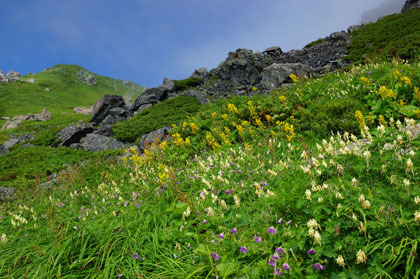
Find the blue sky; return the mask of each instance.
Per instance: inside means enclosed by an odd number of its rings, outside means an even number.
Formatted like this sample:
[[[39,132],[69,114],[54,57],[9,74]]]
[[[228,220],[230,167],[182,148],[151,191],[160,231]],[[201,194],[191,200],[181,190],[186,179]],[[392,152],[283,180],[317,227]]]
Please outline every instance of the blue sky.
[[[360,23],[362,16],[371,18],[400,10],[405,0],[211,0],[48,0],[19,0],[2,2],[0,12],[0,69],[6,72],[12,69],[23,74],[39,72],[48,67],[61,63],[78,64],[96,73],[125,80],[130,80],[149,87],[160,85],[164,77],[175,79],[182,79],[190,76],[195,69],[201,67],[214,68],[227,57],[228,52],[241,48],[246,48],[261,52],[268,47],[278,45],[284,50],[297,49],[312,41],[336,31],[346,30],[349,25]]]

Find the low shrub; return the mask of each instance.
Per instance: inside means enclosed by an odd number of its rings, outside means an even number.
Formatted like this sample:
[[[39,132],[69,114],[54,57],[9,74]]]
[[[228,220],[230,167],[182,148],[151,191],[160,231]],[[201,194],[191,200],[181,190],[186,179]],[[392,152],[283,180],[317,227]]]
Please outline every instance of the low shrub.
[[[180,80],[174,80],[175,86],[176,86],[176,90],[179,91],[186,90],[192,87],[194,87],[199,85],[202,83],[202,79],[198,78],[186,78],[188,79]]]

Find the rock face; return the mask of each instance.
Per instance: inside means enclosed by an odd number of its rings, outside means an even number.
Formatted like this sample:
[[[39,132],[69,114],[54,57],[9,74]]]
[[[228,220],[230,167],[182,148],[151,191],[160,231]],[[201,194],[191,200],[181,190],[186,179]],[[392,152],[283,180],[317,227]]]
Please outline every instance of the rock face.
[[[115,95],[105,95],[104,97],[99,100],[93,105],[92,114],[92,118],[90,122],[97,125],[101,123],[106,117],[109,113],[110,110],[114,108],[124,108],[125,104],[123,97]]]
[[[289,75],[294,74],[297,76],[305,76],[313,72],[313,68],[304,64],[299,63],[277,64],[275,63],[263,69],[262,75],[262,79],[259,87],[266,90],[270,90],[278,88],[283,84],[290,80]]]
[[[169,132],[172,128],[170,127],[164,127],[157,130],[151,132],[142,136],[139,141],[138,146],[139,149],[142,154],[148,145],[149,147],[153,142],[157,142],[155,140],[162,141],[168,138]]]
[[[83,83],[92,86],[97,84],[97,80],[96,79],[93,75],[89,73],[85,70],[82,70],[77,73],[78,80]]]
[[[80,147],[84,149],[84,150],[95,151],[100,151],[114,149],[119,149],[124,148],[124,144],[113,138],[98,134],[89,134],[85,136],[87,137],[82,138],[80,142]]]
[[[14,198],[14,195],[16,191],[16,189],[14,188],[0,187],[0,203]]]
[[[169,79],[165,77],[163,82],[162,87],[166,88],[168,91],[169,92],[174,92],[176,88],[175,82],[174,81]]]
[[[147,90],[135,100],[135,102],[131,110],[133,111],[137,111],[141,106],[148,105],[152,105],[165,100],[169,97],[168,96],[169,91],[166,87],[162,86],[157,86],[159,87],[152,88]]]
[[[407,0],[403,7],[401,12],[404,12],[410,9],[420,8],[420,0]]]
[[[19,72],[15,72],[12,70],[11,70],[5,75],[0,69],[0,82],[12,82],[19,81],[21,80]]]
[[[88,134],[93,132],[94,130],[92,125],[90,124],[82,124],[77,126],[73,125],[65,128],[57,133],[57,135],[61,142],[57,145],[60,146],[71,146],[72,144],[79,143],[81,139],[87,135]]]

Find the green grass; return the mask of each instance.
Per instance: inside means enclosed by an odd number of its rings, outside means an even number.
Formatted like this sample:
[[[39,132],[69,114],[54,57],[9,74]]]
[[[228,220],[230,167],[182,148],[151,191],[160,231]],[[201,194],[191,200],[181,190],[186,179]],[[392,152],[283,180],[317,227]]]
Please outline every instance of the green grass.
[[[307,44],[304,48],[306,48],[317,45],[323,42],[325,40],[321,38],[319,39]]]
[[[127,121],[116,123],[113,127],[114,136],[121,141],[129,142],[133,142],[143,135],[163,127],[178,123],[183,120],[188,116],[198,111],[201,105],[197,99],[193,97],[181,96],[177,96],[177,97],[170,99],[147,108],[132,118]]]
[[[365,61],[365,56],[373,57],[377,55],[388,57],[399,57],[403,59],[409,59],[418,57],[420,45],[420,9],[411,9],[404,13],[386,16],[375,23],[366,25],[363,28],[352,33],[352,40],[348,48],[349,54],[344,58],[357,64]]]
[[[201,84],[202,83],[202,79],[198,78],[187,78],[189,79],[179,80],[174,80],[174,81],[176,88],[177,91],[181,91],[189,89],[189,88],[197,86]]]
[[[40,113],[44,107],[48,107],[51,112],[58,113],[80,106],[90,106],[106,94],[124,95],[131,91],[135,97],[141,94],[145,88],[137,85],[136,91],[131,89],[132,83],[128,86],[124,86],[122,80],[118,80],[94,74],[98,84],[90,86],[78,81],[77,73],[84,68],[76,65],[71,65],[61,64],[56,66],[49,68],[40,73],[27,75],[21,78],[24,80],[31,78],[35,78],[36,82],[33,84],[25,82],[3,83],[0,84],[0,116],[12,116],[31,113]],[[45,88],[50,88],[52,91],[45,91]]]

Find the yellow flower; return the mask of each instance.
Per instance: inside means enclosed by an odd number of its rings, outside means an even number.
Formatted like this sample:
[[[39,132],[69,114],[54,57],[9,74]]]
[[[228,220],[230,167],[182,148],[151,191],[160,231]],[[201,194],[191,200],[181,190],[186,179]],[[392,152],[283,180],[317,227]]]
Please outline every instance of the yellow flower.
[[[212,118],[213,118],[217,117],[217,113],[216,112],[212,112],[211,114]]]
[[[238,110],[236,106],[233,104],[229,104],[227,105],[228,107],[229,112],[234,114],[238,114]]]
[[[273,118],[269,115],[265,115],[266,119],[268,122],[272,122],[273,120]]]
[[[404,77],[401,77],[401,80],[406,84],[410,86],[412,85],[412,83],[410,79],[406,76],[402,76]]]
[[[286,100],[287,98],[283,95],[279,96],[280,103],[281,102],[287,101]]]
[[[368,84],[369,82],[369,80],[367,78],[362,76],[360,79],[362,82]]]
[[[298,79],[296,75],[292,74],[288,76],[292,79],[293,83],[297,83],[298,81]]]
[[[254,85],[254,87],[252,87],[252,91],[257,91],[257,89]]]
[[[228,115],[227,114],[223,114],[222,117],[225,121],[228,117]]]

